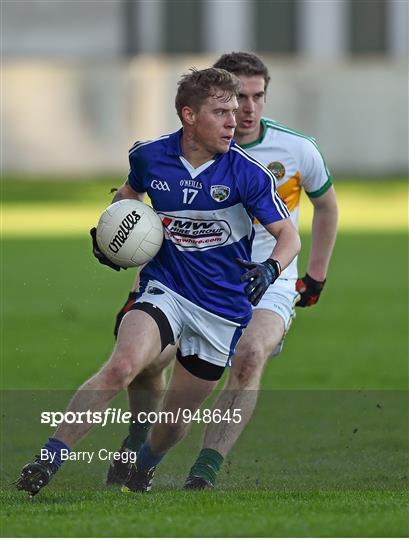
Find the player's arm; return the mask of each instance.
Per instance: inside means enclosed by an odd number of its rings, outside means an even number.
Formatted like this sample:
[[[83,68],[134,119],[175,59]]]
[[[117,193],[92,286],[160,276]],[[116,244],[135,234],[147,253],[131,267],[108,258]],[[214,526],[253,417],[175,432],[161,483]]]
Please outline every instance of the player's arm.
[[[325,284],[329,264],[336,238],[338,217],[338,210],[336,197],[334,188],[331,186],[324,194],[319,197],[313,198],[311,196],[310,200],[313,205],[312,238],[311,246],[307,268],[307,272],[304,277],[297,280],[297,289],[301,297],[297,305],[300,307],[305,307],[313,305],[317,303],[322,290]]]
[[[112,203],[116,202],[123,199],[136,199],[143,202],[144,196],[146,194],[137,192],[133,189],[129,183],[128,179],[116,192],[113,198]]]
[[[103,254],[98,245],[96,237],[96,227],[94,227],[90,230],[90,234],[92,239],[92,250],[93,254],[102,265],[108,266],[114,270],[118,271],[122,268],[111,261]],[[113,198],[112,203],[116,202],[123,199],[134,199],[142,201],[144,197],[144,193],[139,193],[134,190],[130,185],[128,179],[116,192]]]
[[[272,254],[266,261],[260,263],[238,260],[238,262],[242,267],[247,269],[247,272],[241,276],[241,281],[248,281],[245,290],[251,303],[256,306],[270,285],[275,282],[283,270],[287,267],[300,251],[301,247],[301,243],[298,233],[289,217],[284,219],[265,225],[266,230],[275,237],[276,241]]]
[[[276,243],[270,258],[276,260],[280,266],[280,272],[286,268],[298,254],[301,248],[301,243],[299,235],[290,218],[287,218],[264,226],[269,233],[273,235],[276,240]]]

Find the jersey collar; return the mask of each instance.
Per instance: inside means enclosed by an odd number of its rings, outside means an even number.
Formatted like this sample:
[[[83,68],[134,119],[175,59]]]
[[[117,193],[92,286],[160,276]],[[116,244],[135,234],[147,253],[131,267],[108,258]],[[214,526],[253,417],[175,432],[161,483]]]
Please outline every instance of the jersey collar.
[[[253,147],[259,144],[264,140],[266,133],[267,129],[266,122],[264,118],[261,118],[260,125],[261,123],[261,130],[260,135],[257,140],[254,141],[249,143],[240,145],[242,149],[248,149]]]
[[[168,140],[167,150],[167,154],[170,155],[180,156],[182,155],[181,144],[181,139],[183,131],[183,128],[181,128],[176,132],[171,134]]]

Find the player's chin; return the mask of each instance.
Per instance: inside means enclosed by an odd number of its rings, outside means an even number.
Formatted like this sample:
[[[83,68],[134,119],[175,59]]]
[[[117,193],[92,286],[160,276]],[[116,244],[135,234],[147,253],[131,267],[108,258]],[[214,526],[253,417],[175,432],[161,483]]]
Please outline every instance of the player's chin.
[[[248,123],[244,124],[240,124],[236,129],[236,135],[243,137],[243,136],[247,136],[253,133],[253,132],[256,128],[256,124],[254,123]]]
[[[232,140],[233,139],[229,137],[228,139],[227,137],[221,139],[219,144],[218,145],[218,151],[221,153],[225,153],[229,151]]]

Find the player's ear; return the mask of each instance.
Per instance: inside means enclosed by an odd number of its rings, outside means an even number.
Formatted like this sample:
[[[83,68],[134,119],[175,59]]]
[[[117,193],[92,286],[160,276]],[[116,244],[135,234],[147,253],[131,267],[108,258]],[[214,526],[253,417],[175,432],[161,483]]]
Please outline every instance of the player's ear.
[[[190,126],[194,125],[196,118],[196,114],[194,110],[190,107],[188,106],[184,106],[181,111],[183,122]]]

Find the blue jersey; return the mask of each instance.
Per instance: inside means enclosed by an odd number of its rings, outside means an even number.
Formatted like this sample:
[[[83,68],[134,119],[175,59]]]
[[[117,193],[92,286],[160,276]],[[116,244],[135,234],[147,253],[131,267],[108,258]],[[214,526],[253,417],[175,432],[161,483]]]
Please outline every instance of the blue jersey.
[[[141,286],[150,279],[154,279],[200,307],[229,320],[236,320],[251,317],[251,309],[239,277],[244,272],[234,258],[250,260],[253,235],[252,221],[255,216],[261,224],[268,224],[289,217],[288,211],[276,192],[274,178],[270,171],[249,155],[233,142],[228,153],[215,155],[213,160],[194,170],[183,157],[180,144],[182,130],[174,133],[149,142],[135,144],[130,151],[130,167],[128,182],[136,192],[148,192],[153,207],[161,218],[165,231],[165,239],[157,256],[144,267],[140,275]]]

